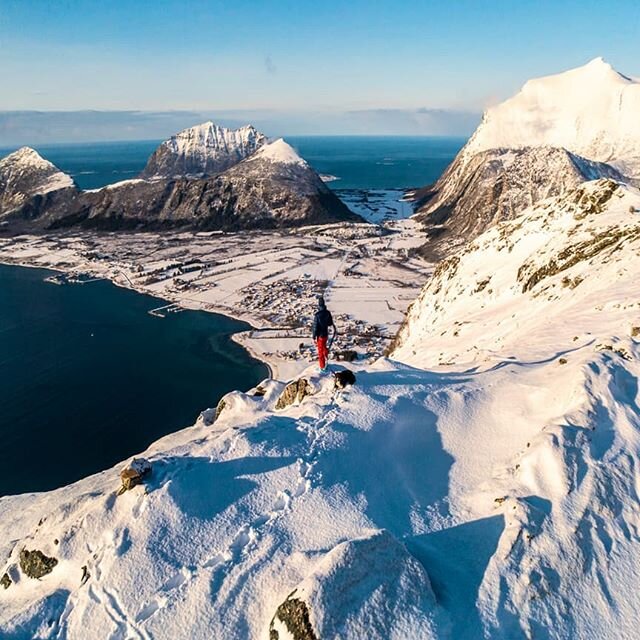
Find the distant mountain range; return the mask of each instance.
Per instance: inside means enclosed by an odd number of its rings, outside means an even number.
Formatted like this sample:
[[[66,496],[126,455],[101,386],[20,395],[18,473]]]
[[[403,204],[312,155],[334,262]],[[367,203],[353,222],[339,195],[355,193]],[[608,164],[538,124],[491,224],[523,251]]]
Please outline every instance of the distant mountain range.
[[[79,190],[70,177],[26,146],[0,161],[0,220],[5,230],[51,229],[78,226],[88,228],[113,230],[186,228],[227,230],[273,228],[349,220],[360,221],[324,184],[319,175],[282,139],[269,143],[266,136],[249,125],[233,131],[209,122],[180,132],[159,146],[138,178],[110,185],[101,189],[88,191]]]

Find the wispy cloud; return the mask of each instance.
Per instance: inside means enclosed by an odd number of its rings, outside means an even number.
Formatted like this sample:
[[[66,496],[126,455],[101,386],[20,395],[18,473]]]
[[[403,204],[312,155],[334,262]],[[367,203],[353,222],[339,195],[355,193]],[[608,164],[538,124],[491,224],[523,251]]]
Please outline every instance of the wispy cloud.
[[[277,73],[277,68],[275,64],[272,59],[271,55],[267,55],[264,60],[264,63],[267,73],[274,75]]]

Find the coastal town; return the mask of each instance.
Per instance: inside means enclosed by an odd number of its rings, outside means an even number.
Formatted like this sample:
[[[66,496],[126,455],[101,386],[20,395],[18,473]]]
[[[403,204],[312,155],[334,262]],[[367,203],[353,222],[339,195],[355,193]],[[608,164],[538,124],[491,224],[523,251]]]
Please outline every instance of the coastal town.
[[[433,268],[413,251],[425,241],[424,234],[413,220],[404,219],[375,224],[340,224],[305,227],[295,230],[225,233],[220,232],[111,234],[82,231],[0,238],[0,260],[5,263],[52,269],[61,272],[51,277],[54,282],[89,283],[98,278],[157,297],[159,302],[148,311],[159,318],[189,308],[224,314],[248,322],[252,328],[233,337],[258,358],[268,363],[274,375],[288,378],[306,367],[316,355],[309,331],[319,295],[324,295],[335,319],[338,330],[332,352],[335,359],[372,361],[383,354],[401,323],[408,305],[416,296]]]

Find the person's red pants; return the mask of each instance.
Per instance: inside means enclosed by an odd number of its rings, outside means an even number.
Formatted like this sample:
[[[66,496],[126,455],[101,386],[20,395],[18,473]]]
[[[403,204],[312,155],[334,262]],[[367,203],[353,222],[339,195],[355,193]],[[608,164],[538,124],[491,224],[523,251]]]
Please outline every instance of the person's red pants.
[[[322,370],[327,366],[328,352],[327,346],[328,336],[322,337],[317,337],[316,342],[318,353],[319,365]]]

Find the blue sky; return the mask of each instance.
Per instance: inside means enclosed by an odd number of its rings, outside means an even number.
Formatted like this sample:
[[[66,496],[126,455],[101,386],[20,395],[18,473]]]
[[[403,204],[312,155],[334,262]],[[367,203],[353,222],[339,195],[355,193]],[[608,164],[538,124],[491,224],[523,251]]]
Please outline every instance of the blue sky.
[[[312,133],[315,125],[320,132],[346,133],[366,121],[373,132],[394,133],[407,113],[425,133],[452,132],[445,129],[471,127],[461,114],[474,114],[514,93],[526,79],[581,65],[599,54],[627,75],[640,75],[640,1],[538,1],[464,0],[453,2],[351,0],[347,1],[179,1],[0,0],[0,110],[185,110],[233,116],[237,113],[265,114],[285,130],[287,121],[296,123],[296,133]],[[441,109],[439,118],[417,118],[420,109]],[[453,112],[448,126],[442,113]]]

